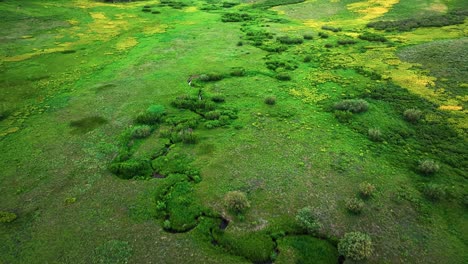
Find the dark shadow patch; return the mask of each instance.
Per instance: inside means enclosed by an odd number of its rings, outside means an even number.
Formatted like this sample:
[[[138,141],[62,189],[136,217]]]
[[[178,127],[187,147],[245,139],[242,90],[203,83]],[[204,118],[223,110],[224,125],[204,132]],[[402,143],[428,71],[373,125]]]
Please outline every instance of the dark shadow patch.
[[[71,54],[76,53],[76,50],[63,50],[65,51],[61,51],[60,53],[65,54]]]
[[[90,117],[82,118],[82,119],[70,122],[70,127],[72,127],[73,128],[72,133],[75,134],[83,134],[93,130],[104,124],[108,122],[105,118],[98,116],[92,116]]]

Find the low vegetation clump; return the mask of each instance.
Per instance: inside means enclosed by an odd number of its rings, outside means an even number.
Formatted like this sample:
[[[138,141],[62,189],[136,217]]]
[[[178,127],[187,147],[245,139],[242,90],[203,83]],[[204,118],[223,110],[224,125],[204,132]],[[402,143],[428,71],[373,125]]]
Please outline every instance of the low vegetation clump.
[[[202,74],[199,76],[199,80],[204,82],[208,82],[219,81],[223,79],[225,77],[221,74],[215,73],[209,73],[207,74]]]
[[[382,134],[380,129],[378,128],[369,128],[368,132],[368,136],[370,140],[377,142],[381,141],[382,139]]]
[[[221,114],[219,111],[215,110],[216,111],[211,111],[206,113],[204,117],[208,120],[218,120],[220,118]]]
[[[343,29],[339,28],[338,28],[330,26],[325,25],[320,29],[325,30],[326,30],[334,32],[339,32]]]
[[[271,105],[275,105],[276,103],[276,97],[272,96],[268,96],[270,97],[265,98],[264,103],[265,101],[265,104]]]
[[[354,40],[339,40],[338,39],[337,44],[342,45],[352,45],[358,43]]]
[[[343,111],[335,110],[334,113],[335,118],[341,123],[348,123],[352,120],[353,114],[351,111]]]
[[[411,108],[413,109],[408,109],[404,111],[403,115],[406,121],[413,123],[416,123],[421,119],[422,115],[422,111],[421,111],[418,109]]]
[[[276,80],[277,79],[281,81],[287,81],[291,80],[291,76],[288,73],[282,72],[280,74],[279,72],[276,76]]]
[[[329,37],[329,35],[327,33],[323,32],[319,32],[318,35],[319,37],[325,39]]]
[[[229,192],[225,195],[224,200],[226,207],[230,210],[235,213],[242,213],[246,211],[250,206],[250,202],[249,202],[245,193],[238,191],[233,191]]]
[[[278,42],[283,43],[281,44],[286,44],[290,45],[295,44],[301,44],[303,43],[303,39],[298,37],[285,36],[281,36],[276,38]]]
[[[360,195],[364,198],[369,198],[373,196],[376,188],[375,187],[373,184],[367,182],[363,182],[359,185],[359,189]]]
[[[212,97],[211,100],[216,103],[221,103],[225,102],[225,98],[223,96],[219,95],[216,95]]]
[[[435,161],[430,159],[426,159],[419,162],[418,169],[419,172],[425,175],[431,175],[436,173],[440,169],[440,165]]]
[[[322,228],[322,224],[320,222],[315,216],[312,210],[313,209],[309,207],[305,207],[305,208],[300,209],[296,215],[296,221],[300,227],[306,231],[310,234],[315,234]]]
[[[147,108],[145,112],[139,114],[136,119],[136,122],[140,124],[153,125],[159,123],[162,119],[165,114],[165,107],[161,105],[151,105],[151,106]]]
[[[142,177],[146,177],[152,174],[152,170],[151,165],[149,161],[145,160],[133,159],[117,162],[112,162],[109,168],[110,171],[121,178],[126,179],[130,179],[138,176]]]
[[[180,96],[175,99],[171,104],[173,106],[180,109],[187,109],[196,112],[202,112],[211,111],[215,109],[215,104],[211,101],[204,100],[200,100],[196,97],[188,96],[183,95],[185,96]]]
[[[255,8],[267,9],[271,8],[275,6],[286,5],[300,3],[304,2],[306,0],[265,0],[267,1],[262,1],[253,5]]]
[[[346,233],[344,237],[339,241],[338,246],[338,250],[339,254],[345,257],[355,261],[360,261],[365,259],[371,256],[372,252],[373,252],[372,241],[369,235],[359,232],[349,232],[351,233]]]
[[[349,111],[353,113],[359,113],[366,112],[368,109],[368,102],[362,99],[347,99],[342,101],[335,104],[334,107],[336,110],[345,111]]]
[[[445,195],[445,191],[443,187],[439,185],[435,184],[425,184],[422,189],[422,191],[425,197],[432,201],[438,201]]]
[[[233,68],[230,73],[231,77],[232,76],[238,77],[245,76],[246,71],[245,70],[245,69],[241,67],[236,67],[238,68]]]
[[[303,37],[305,40],[313,40],[313,38],[314,38],[312,34],[304,34]]]
[[[165,0],[161,0],[160,3],[161,6],[168,6],[175,9],[181,9],[188,6],[186,3],[177,1]]]
[[[0,211],[0,223],[9,223],[14,221],[17,217],[17,215],[15,213],[3,211]]]
[[[360,39],[369,41],[374,42],[386,42],[388,41],[385,37],[381,35],[368,32],[364,32],[363,34],[359,35],[359,37]]]
[[[360,214],[362,211],[364,207],[364,203],[362,200],[355,198],[351,198],[346,200],[346,207],[348,211],[354,214]]]
[[[303,62],[307,63],[311,61],[312,60],[312,56],[308,55],[306,55],[303,60]]]
[[[140,126],[136,126],[132,129],[131,134],[132,138],[139,139],[145,138],[149,136],[151,134],[152,130],[151,126],[147,125],[138,125]]]
[[[226,13],[222,15],[221,20],[223,22],[239,22],[248,21],[254,19],[249,14],[245,13]]]

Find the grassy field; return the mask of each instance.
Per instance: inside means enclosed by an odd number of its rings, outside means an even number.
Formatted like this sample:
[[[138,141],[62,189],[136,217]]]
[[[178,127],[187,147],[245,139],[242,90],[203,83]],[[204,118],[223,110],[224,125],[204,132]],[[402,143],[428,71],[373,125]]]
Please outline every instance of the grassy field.
[[[363,261],[367,263],[466,263],[468,258],[467,128],[467,43],[466,4],[462,1],[411,0],[405,1],[360,1],[356,0],[256,1],[143,1],[116,3],[80,0],[34,1],[0,0],[0,188],[0,263],[333,263],[352,262],[352,256],[342,253],[345,235],[358,230],[372,239],[372,250]],[[227,193],[239,191],[248,199],[248,208],[240,211],[226,205]],[[305,228],[299,217],[302,208],[310,208],[316,228]],[[372,22],[393,20],[392,29],[380,30],[367,26]],[[444,19],[450,15],[445,25],[429,25],[432,18]]]

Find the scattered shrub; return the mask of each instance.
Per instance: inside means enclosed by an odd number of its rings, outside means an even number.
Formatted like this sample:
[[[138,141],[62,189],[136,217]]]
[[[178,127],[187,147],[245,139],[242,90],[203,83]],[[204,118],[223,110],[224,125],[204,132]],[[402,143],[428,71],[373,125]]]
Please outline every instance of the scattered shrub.
[[[204,119],[211,120],[216,120],[220,118],[221,114],[220,112],[215,110],[216,111],[211,111],[206,113],[204,117],[206,118]]]
[[[184,96],[178,96],[172,103],[171,101],[171,105],[177,108],[182,109],[188,109],[192,111],[197,112],[211,111],[215,109],[215,106],[213,102],[204,100],[200,100],[196,97]]]
[[[125,161],[119,162],[114,162],[109,166],[109,170],[113,173],[121,178],[125,179],[129,179],[133,178],[137,176],[143,176],[143,177],[151,175],[152,171],[151,166],[149,162],[145,160],[130,159]]]
[[[247,210],[250,206],[250,204],[246,196],[243,192],[237,191],[231,191],[226,194],[224,198],[225,204],[228,209],[236,213],[241,213]]]
[[[171,141],[175,143],[178,142],[182,142],[188,144],[194,144],[197,142],[197,138],[195,134],[193,133],[193,129],[189,128],[185,129],[183,129],[177,132],[173,132],[171,135]]]
[[[373,141],[378,142],[382,140],[382,134],[379,128],[369,128],[368,133],[368,137]]]
[[[445,194],[445,191],[443,187],[439,185],[435,184],[427,184],[425,185],[424,185],[422,190],[424,195],[429,199],[433,201],[437,201],[441,199]]]
[[[291,76],[288,74],[284,72],[280,72],[282,73],[278,73],[276,76],[276,80],[277,79],[281,81],[287,81],[291,80]]]
[[[151,12],[151,9],[149,8],[144,8],[143,7],[142,12]]]
[[[322,225],[314,215],[311,208],[310,207],[306,207],[299,210],[296,216],[296,220],[299,225],[310,234],[315,234],[319,231],[322,226]]]
[[[348,211],[354,214],[360,214],[362,211],[364,207],[364,204],[362,200],[355,198],[351,198],[346,200],[346,207]]]
[[[422,111],[421,111],[417,109],[406,109],[403,114],[406,121],[413,123],[417,123],[420,120],[422,116]]]
[[[276,40],[281,43],[284,44],[292,45],[293,44],[301,44],[303,43],[303,39],[298,37],[282,36],[278,37],[277,36]]]
[[[372,197],[374,193],[376,188],[375,187],[373,184],[366,182],[362,182],[359,186],[359,191],[362,197],[367,198]]]
[[[341,123],[349,123],[351,120],[353,116],[353,113],[349,111],[341,111],[335,110],[334,113],[335,118]]]
[[[223,79],[224,77],[223,75],[216,73],[209,73],[207,74],[203,74],[199,76],[199,80],[205,82],[219,81]]]
[[[275,6],[286,5],[300,3],[306,1],[304,0],[265,0],[267,1],[263,1],[253,4],[252,6],[255,8],[268,9]]]
[[[339,32],[343,29],[339,28],[336,28],[331,26],[324,25],[323,27],[322,25],[322,30],[326,30],[334,32]]]
[[[4,211],[0,211],[0,223],[9,223],[14,221],[17,217],[18,216],[14,213]]]
[[[232,76],[238,77],[245,76],[245,69],[241,67],[237,67],[239,68],[233,68],[230,74]]]
[[[150,12],[153,14],[160,14],[161,12],[157,10]]]
[[[212,97],[211,100],[216,103],[221,103],[225,102],[225,98],[223,96],[219,95],[216,95]]]
[[[360,39],[369,41],[374,42],[386,42],[388,41],[384,36],[368,32],[365,32],[359,36]]]
[[[439,164],[433,160],[427,159],[419,162],[418,171],[425,175],[431,175],[436,173],[440,168]]]
[[[332,48],[335,46],[332,44],[328,43],[323,46],[326,48]]]
[[[223,2],[222,5],[223,8],[230,8],[235,6],[239,4],[240,3],[230,2]]]
[[[325,39],[329,37],[329,35],[327,33],[323,32],[319,32],[318,35],[319,37]]]
[[[223,22],[239,22],[248,21],[254,19],[249,14],[245,13],[226,13],[222,15],[221,20]]]
[[[281,68],[285,70],[293,70],[297,68],[298,67],[293,61],[289,60],[269,60],[265,62],[267,68],[271,70],[276,70],[280,68]]]
[[[160,3],[161,6],[168,6],[175,9],[181,9],[187,6],[189,6],[185,3],[176,1],[168,0],[161,0]]]
[[[151,125],[159,123],[162,119],[165,114],[165,110],[164,106],[160,105],[152,105],[146,109],[146,111],[137,116],[136,121],[137,123]]]
[[[238,41],[236,45],[239,46],[243,46],[243,42],[242,41]]]
[[[370,236],[366,234],[359,232],[349,232],[351,233],[346,233],[344,237],[339,241],[338,246],[338,251],[340,255],[344,256],[353,260],[358,261],[363,260],[367,258],[371,255],[373,250],[372,247],[372,242]]]
[[[312,59],[313,58],[309,55],[308,55],[304,57],[303,62],[305,62],[306,63],[311,61]]]
[[[362,99],[347,99],[342,101],[335,104],[334,107],[337,110],[345,111],[349,111],[353,113],[360,113],[364,112],[368,110],[368,102]]]
[[[311,34],[304,34],[303,37],[305,40],[312,40],[313,39],[313,35]]]
[[[136,126],[132,129],[131,134],[132,138],[134,138],[139,139],[148,137],[151,134],[152,130],[150,126],[148,125],[139,125],[141,126]]]
[[[342,45],[349,45],[356,44],[356,41],[354,40],[339,40],[338,39],[337,44]]]
[[[270,97],[265,98],[264,103],[265,101],[265,104],[271,105],[275,105],[276,103],[276,97],[272,96],[268,96]]]

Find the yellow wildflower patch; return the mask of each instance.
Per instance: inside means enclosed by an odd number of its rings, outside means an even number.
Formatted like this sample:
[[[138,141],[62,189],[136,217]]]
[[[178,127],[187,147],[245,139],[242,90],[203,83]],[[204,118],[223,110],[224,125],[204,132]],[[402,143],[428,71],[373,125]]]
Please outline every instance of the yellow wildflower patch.
[[[370,1],[365,1],[348,4],[347,7],[349,10],[363,15],[362,19],[368,21],[379,17],[383,15],[388,12],[391,7],[399,2],[399,0],[368,0]]]
[[[133,37],[129,37],[121,41],[116,44],[116,49],[120,51],[122,51],[133,47],[137,45],[138,43],[138,41]]]
[[[316,103],[322,100],[329,98],[330,96],[327,94],[320,93],[316,88],[312,88],[308,89],[308,88],[297,89],[293,88],[289,92],[292,96],[300,98],[305,103],[310,103],[308,104]]]
[[[439,106],[440,111],[441,110],[450,111],[459,111],[463,109],[463,107],[462,106],[450,105],[443,105]]]

